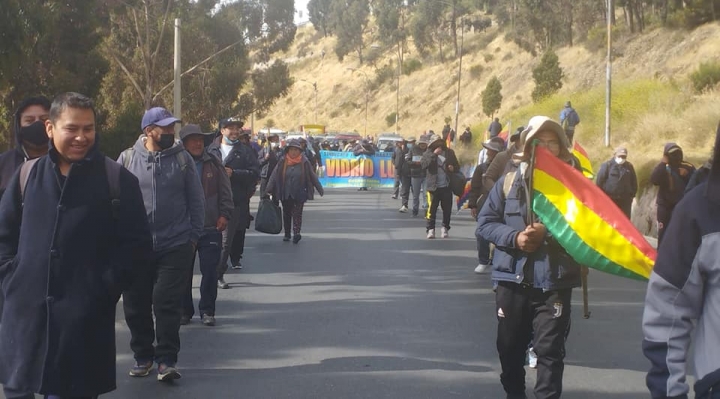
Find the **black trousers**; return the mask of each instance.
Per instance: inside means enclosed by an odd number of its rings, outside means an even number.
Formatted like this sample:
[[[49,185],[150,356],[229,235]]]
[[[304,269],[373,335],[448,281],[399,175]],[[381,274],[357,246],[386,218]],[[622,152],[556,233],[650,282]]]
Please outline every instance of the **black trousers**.
[[[671,220],[672,212],[674,208],[669,206],[663,205],[657,205],[657,211],[658,233],[658,246],[661,243],[665,232]]]
[[[435,191],[431,193],[431,200],[427,222],[426,230],[435,229],[438,206],[442,208],[443,215],[442,224],[445,228],[450,229],[450,223],[452,208],[452,203],[453,195],[450,187],[438,187]]]
[[[574,127],[571,131],[571,129],[565,129],[565,132],[569,142],[572,146],[573,142],[574,136]]]
[[[217,296],[217,265],[221,257],[222,243],[222,233],[216,230],[205,230],[201,236],[198,242],[196,254],[199,258],[199,265],[201,273],[200,296],[198,307],[201,316],[206,314],[211,316],[215,316],[215,307]],[[194,304],[192,294],[192,284],[193,268],[190,268],[190,276],[187,282],[183,301],[184,315],[190,318],[194,317]],[[194,262],[195,257],[193,257],[193,266]]]
[[[613,202],[619,207],[628,218],[629,219],[631,219],[631,214],[633,197],[628,197],[630,198],[612,198]]]
[[[571,289],[545,291],[510,282],[499,282],[496,293],[496,308],[498,321],[497,348],[502,368],[501,382],[508,395],[522,395],[525,391],[525,357],[527,348],[532,338],[534,350],[538,358],[536,386],[534,392],[537,399],[556,399],[561,397],[564,366],[566,332],[570,324]]]
[[[250,221],[250,214],[249,201],[246,202],[236,203],[232,216],[225,231],[223,233],[223,244],[221,258],[217,266],[218,278],[222,278],[227,270],[227,262],[229,257],[233,265],[240,263],[240,259],[243,254],[247,227]]]
[[[401,177],[398,172],[395,175],[393,191],[393,196],[397,197],[398,196],[401,184]]]
[[[192,244],[188,243],[154,253],[154,263],[148,266],[136,279],[131,287],[123,293],[123,304],[126,322],[131,332],[130,346],[136,360],[141,362],[154,360],[158,363],[175,365],[180,348],[179,330],[183,307],[183,295],[191,272],[194,249]],[[155,316],[155,323],[153,326],[153,311]],[[156,347],[152,345],[156,339]]]
[[[407,207],[409,203],[410,192],[412,184],[411,183],[411,177],[409,176],[402,176],[400,177],[401,183],[401,197],[402,205]]]

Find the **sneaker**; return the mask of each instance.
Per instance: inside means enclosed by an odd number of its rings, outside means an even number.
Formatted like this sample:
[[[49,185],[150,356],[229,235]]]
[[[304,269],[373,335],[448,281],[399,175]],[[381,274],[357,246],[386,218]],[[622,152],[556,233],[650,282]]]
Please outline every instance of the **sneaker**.
[[[408,207],[404,205],[399,209],[400,214],[401,213],[407,213],[408,211]]]
[[[144,377],[150,374],[153,367],[153,360],[142,362],[137,360],[135,364],[130,370],[129,375],[133,377]]]
[[[203,314],[202,317],[202,324],[206,326],[214,326],[215,324],[215,317],[211,315],[205,314]]]
[[[484,264],[480,263],[475,269],[474,272],[478,274],[483,274],[487,272],[490,267],[489,265]]]
[[[287,235],[285,237],[284,235],[283,241],[285,242],[289,242],[291,240],[291,236]]]
[[[528,356],[528,366],[533,369],[537,369],[537,356],[534,351],[533,348],[529,348],[527,352]]]
[[[442,238],[448,238],[449,236],[448,230],[447,228],[443,226],[441,230],[441,234]]]
[[[241,270],[243,268],[240,262],[238,261],[237,263],[232,265],[232,269],[239,270]]]
[[[163,382],[167,382],[182,378],[181,375],[175,366],[160,363],[158,366],[158,373],[157,380]]]
[[[393,195],[391,198],[393,199],[397,199],[399,197],[397,195]]]
[[[229,289],[229,284],[225,282],[224,278],[223,277],[219,277],[217,283],[218,288],[223,289]]]
[[[434,239],[435,237],[435,230],[433,229],[431,229],[427,231],[427,239]]]
[[[298,234],[294,236],[292,241],[294,245],[295,244],[299,243],[299,242],[302,238],[301,234]]]
[[[182,315],[180,321],[180,325],[186,325],[190,323],[191,319],[191,317],[186,315]]]

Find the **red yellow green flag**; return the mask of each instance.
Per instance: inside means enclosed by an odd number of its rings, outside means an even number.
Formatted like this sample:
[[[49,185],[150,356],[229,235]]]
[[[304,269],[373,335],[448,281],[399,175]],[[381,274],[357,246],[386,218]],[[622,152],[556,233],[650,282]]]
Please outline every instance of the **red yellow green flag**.
[[[580,142],[574,141],[573,147],[572,154],[578,158],[581,167],[584,175],[588,178],[593,179],[594,175],[592,164],[589,159],[588,155],[584,148],[578,143]]]
[[[551,154],[547,149],[538,147],[536,151],[536,160],[533,173],[534,183],[533,210],[561,246],[580,264],[605,272],[628,278],[643,280],[648,279],[656,258],[656,251],[617,206],[595,184],[569,165]]]

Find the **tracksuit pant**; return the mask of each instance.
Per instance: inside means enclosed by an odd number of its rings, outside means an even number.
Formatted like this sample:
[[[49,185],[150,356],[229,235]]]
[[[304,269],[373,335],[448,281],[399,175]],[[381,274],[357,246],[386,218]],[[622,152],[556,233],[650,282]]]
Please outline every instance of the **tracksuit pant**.
[[[562,396],[562,379],[564,370],[565,342],[570,320],[571,289],[547,291],[523,284],[501,281],[498,285],[496,293],[496,307],[498,323],[497,346],[502,369],[501,382],[509,397],[515,396],[523,397],[525,390],[525,362],[526,350],[531,340],[538,359],[536,384],[534,392],[537,399],[556,399]]]
[[[439,187],[432,193],[431,197],[432,197],[429,210],[429,215],[427,221],[426,231],[435,229],[438,206],[442,208],[443,213],[442,226],[449,230],[450,228],[450,223],[452,208],[452,204],[453,194],[450,187]]]

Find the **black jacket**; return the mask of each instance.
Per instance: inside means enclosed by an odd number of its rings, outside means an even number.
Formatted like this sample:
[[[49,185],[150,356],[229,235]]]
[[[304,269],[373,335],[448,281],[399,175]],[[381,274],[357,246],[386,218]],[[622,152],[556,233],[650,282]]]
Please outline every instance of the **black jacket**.
[[[19,134],[20,134],[20,115],[22,111],[32,104],[28,104],[27,102],[22,102],[14,114],[13,125],[13,132],[16,143],[15,148],[4,152],[0,156],[0,196],[2,196],[10,180],[19,166],[29,158],[24,150]]]
[[[661,162],[654,168],[651,174],[651,182],[655,185],[659,186],[656,202],[658,206],[673,208],[682,198],[684,194],[686,186],[695,170],[694,166],[686,162],[682,162],[676,166],[671,166]],[[664,154],[666,157],[670,150],[678,146],[673,143],[667,143],[664,150]]]
[[[421,157],[415,159],[421,159],[425,151],[423,149],[416,145],[411,150],[409,153],[410,158],[407,163],[410,169],[410,177],[420,178],[425,177],[426,171],[422,167],[420,161],[413,161],[413,157]]]
[[[636,173],[632,164],[627,161],[621,165],[611,159],[601,165],[600,169],[597,175],[596,183],[610,198],[617,199],[623,199],[634,198],[638,189]]]
[[[260,178],[260,166],[257,153],[249,146],[238,142],[233,147],[232,151],[222,163],[224,167],[230,168],[233,171],[230,177],[234,204],[238,206],[249,201],[255,191],[257,183]],[[223,158],[220,144],[223,136],[219,136],[208,148],[208,152],[213,155],[222,160]]]
[[[269,179],[280,158],[282,157],[282,150],[278,148],[273,150],[268,146],[263,146],[258,155],[258,159],[261,170],[260,177],[264,179]],[[266,155],[270,156],[266,159]]]
[[[488,191],[483,184],[483,176],[487,170],[491,162],[485,162],[475,168],[471,181],[471,190],[468,199],[468,208],[481,208],[483,204],[482,203],[478,204],[478,199],[482,197],[483,198],[482,202],[487,199]]]
[[[119,175],[119,202],[113,207],[105,165],[105,157],[94,148],[84,161],[73,164],[67,178],[62,178],[56,165],[57,153],[52,147],[49,154],[40,158],[29,174],[23,203],[20,192],[18,172],[13,176],[0,203],[0,278],[5,296],[3,321],[0,330],[0,383],[17,390],[64,396],[93,396],[114,390],[116,386],[115,308],[122,291],[129,286],[137,270],[147,265],[152,252],[152,241],[138,179],[124,168]]]

